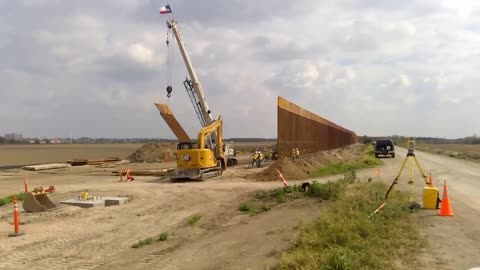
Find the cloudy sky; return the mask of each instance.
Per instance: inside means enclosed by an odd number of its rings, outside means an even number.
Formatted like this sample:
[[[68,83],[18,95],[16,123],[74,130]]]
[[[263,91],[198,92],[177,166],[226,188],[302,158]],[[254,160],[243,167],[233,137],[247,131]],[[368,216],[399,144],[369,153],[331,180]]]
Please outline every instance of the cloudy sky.
[[[433,136],[451,138],[480,134],[480,76],[480,1],[399,0],[296,0],[255,1],[247,0],[136,0],[69,1],[65,0],[0,0],[0,133],[18,132],[28,136],[150,137],[174,138],[154,106],[154,102],[168,103],[189,134],[196,134],[199,124],[182,83],[187,73],[176,45],[171,49],[173,96],[167,101],[165,89],[168,83],[168,49],[165,43],[167,31],[165,21],[170,17],[157,13],[161,5],[170,4],[179,22],[182,35],[214,115],[223,115],[225,137],[276,137],[276,102],[279,95],[359,134]]]

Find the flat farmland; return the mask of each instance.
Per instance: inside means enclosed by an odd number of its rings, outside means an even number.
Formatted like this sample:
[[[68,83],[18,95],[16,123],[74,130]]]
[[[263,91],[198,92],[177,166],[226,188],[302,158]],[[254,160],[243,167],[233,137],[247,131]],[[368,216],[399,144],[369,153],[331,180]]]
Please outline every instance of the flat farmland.
[[[274,146],[272,145],[276,145],[276,141],[263,141],[259,142],[234,142],[232,143],[234,147],[237,151],[246,152],[254,151],[256,147],[257,148],[261,148],[266,147],[268,148]],[[229,141],[227,141],[224,143],[229,143]]]
[[[416,146],[419,150],[434,153],[440,154],[455,158],[466,159],[480,161],[480,145],[462,144],[420,144]]]
[[[0,166],[20,165],[46,163],[53,162],[65,162],[71,159],[102,159],[114,157],[125,159],[143,145],[142,143],[126,143],[124,144],[64,144],[32,145],[0,145]],[[275,141],[267,141],[263,142],[233,142],[234,147],[241,152],[248,152],[252,151],[256,148],[270,147],[276,143]]]
[[[33,164],[53,162],[65,162],[71,159],[101,159],[113,157],[124,159],[144,144],[138,143],[132,143],[130,144],[61,144],[55,145],[51,144],[45,145],[0,145],[0,166]]]

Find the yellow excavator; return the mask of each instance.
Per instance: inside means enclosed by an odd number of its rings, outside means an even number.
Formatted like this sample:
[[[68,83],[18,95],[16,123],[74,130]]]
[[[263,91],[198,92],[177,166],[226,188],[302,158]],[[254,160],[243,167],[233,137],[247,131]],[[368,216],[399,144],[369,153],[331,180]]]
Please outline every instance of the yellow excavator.
[[[219,115],[212,123],[202,128],[200,131],[196,142],[180,142],[177,146],[176,156],[177,168],[169,177],[173,181],[181,179],[205,180],[209,178],[221,175],[226,168],[226,165],[224,153],[224,146],[222,138],[222,121]],[[207,145],[207,137],[213,133],[215,133],[216,137],[210,149]]]

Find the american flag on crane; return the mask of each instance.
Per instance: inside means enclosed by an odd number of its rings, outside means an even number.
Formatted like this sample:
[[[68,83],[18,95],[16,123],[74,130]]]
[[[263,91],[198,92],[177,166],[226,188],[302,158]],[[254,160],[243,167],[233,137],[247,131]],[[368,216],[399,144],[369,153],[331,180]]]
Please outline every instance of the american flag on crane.
[[[160,14],[165,14],[172,13],[171,9],[169,5],[165,5],[167,6],[162,6],[160,9]]]

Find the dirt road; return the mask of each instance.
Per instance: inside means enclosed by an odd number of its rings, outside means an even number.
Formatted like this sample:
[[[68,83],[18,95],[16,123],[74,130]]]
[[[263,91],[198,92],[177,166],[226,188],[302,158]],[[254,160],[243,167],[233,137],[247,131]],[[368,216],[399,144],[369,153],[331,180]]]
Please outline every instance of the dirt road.
[[[248,267],[256,269],[275,264],[276,255],[293,244],[297,236],[298,226],[302,221],[311,219],[323,205],[301,200],[281,205],[254,217],[239,212],[240,203],[251,198],[252,193],[281,186],[281,182],[257,183],[245,181],[242,176],[262,169],[233,168],[221,178],[203,183],[173,183],[153,177],[138,177],[131,183],[119,183],[117,177],[110,174],[93,173],[85,168],[75,168],[76,172],[67,171],[63,173],[30,175],[29,182],[31,186],[55,184],[57,192],[50,197],[55,201],[76,197],[81,191],[88,190],[91,195],[132,196],[133,200],[125,205],[105,208],[84,209],[66,206],[52,212],[32,214],[21,212],[22,230],[28,233],[21,238],[6,238],[11,228],[11,207],[0,207],[0,269],[134,269],[148,267],[166,269],[196,269],[200,266],[205,269],[244,269]],[[155,237],[164,231],[169,233],[168,241],[155,243],[140,249],[131,249],[132,244],[149,237]],[[14,186],[21,188],[22,178],[8,173],[0,182],[0,191],[8,190],[8,195]],[[199,214],[201,218],[194,227],[187,224],[188,217]]]
[[[434,186],[438,187],[441,195],[443,188],[443,180],[447,181],[449,197],[455,217],[438,217],[435,210],[423,210],[419,211],[422,227],[422,233],[428,238],[428,244],[420,256],[420,262],[419,269],[468,269],[480,266],[480,165],[474,162],[461,160],[433,154],[415,151],[417,158],[426,173],[433,173]],[[389,184],[393,181],[407,152],[405,149],[397,148],[397,157],[393,159],[385,159],[386,165],[380,169],[382,181]],[[417,201],[421,203],[421,195],[424,182],[417,172],[414,190]],[[408,173],[405,169],[400,180],[398,187],[408,191]],[[371,171],[367,171],[366,174],[373,175]]]
[[[33,186],[54,184],[58,192],[51,196],[54,201],[76,197],[82,191],[88,190],[91,195],[132,196],[133,200],[125,205],[105,208],[84,209],[66,206],[52,212],[37,214],[21,213],[22,228],[27,234],[21,238],[11,238],[5,237],[12,228],[10,207],[0,207],[0,269],[138,269],[142,268],[163,269],[262,269],[274,265],[280,253],[292,245],[297,237],[299,224],[320,215],[325,203],[299,200],[275,206],[269,211],[253,216],[243,214],[238,210],[240,203],[250,199],[256,192],[281,186],[281,182],[255,182],[244,179],[246,175],[262,169],[239,167],[228,170],[221,178],[201,183],[173,183],[153,177],[137,177],[132,183],[119,183],[116,176],[87,167],[49,173],[29,173],[29,184]],[[418,269],[467,269],[480,265],[480,206],[477,197],[480,193],[480,165],[446,157],[417,152],[418,159],[426,172],[432,172],[436,186],[441,187],[441,180],[446,179],[455,217],[437,217],[435,211],[420,210],[419,215],[423,225],[422,231],[428,238],[429,244],[419,255]],[[364,179],[373,176],[375,181],[391,183],[406,153],[405,149],[397,149],[397,159],[384,159],[385,164],[380,170],[380,177],[375,177],[374,169],[363,170],[357,174]],[[0,197],[22,190],[24,173],[0,172]],[[157,236],[163,232],[169,232],[168,240],[133,250],[130,246],[139,240]],[[415,186],[416,199],[421,200],[423,181],[417,176]],[[186,222],[192,214],[202,216],[196,225],[191,226]],[[408,187],[405,170],[398,187],[404,189]],[[339,178],[335,176],[324,179]]]

